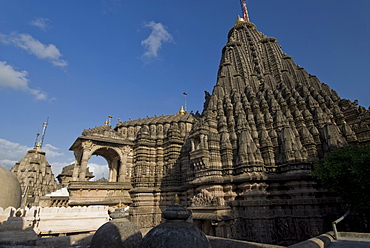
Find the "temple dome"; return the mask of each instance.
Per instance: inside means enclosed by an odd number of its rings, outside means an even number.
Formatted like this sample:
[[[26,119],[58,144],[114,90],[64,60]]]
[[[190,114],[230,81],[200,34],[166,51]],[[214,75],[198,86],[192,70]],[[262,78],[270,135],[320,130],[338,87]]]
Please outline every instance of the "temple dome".
[[[0,206],[4,209],[11,206],[12,207],[19,208],[21,203],[21,189],[19,181],[13,173],[1,166],[0,167],[0,183],[1,181],[2,185],[0,188]]]
[[[191,211],[178,203],[174,203],[174,204],[168,207],[162,214],[162,216],[166,221],[150,230],[143,239],[140,248],[170,247],[174,247],[183,248],[190,247],[207,248],[211,247],[209,241],[203,232],[196,227],[190,222],[186,220],[192,215]]]

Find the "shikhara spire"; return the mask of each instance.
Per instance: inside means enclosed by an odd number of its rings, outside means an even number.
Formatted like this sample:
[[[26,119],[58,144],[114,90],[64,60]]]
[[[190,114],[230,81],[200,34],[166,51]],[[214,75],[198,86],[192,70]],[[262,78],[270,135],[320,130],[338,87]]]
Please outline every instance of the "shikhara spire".
[[[246,0],[240,0],[241,5],[243,14],[243,19],[247,22],[249,22],[249,16],[247,6]]]

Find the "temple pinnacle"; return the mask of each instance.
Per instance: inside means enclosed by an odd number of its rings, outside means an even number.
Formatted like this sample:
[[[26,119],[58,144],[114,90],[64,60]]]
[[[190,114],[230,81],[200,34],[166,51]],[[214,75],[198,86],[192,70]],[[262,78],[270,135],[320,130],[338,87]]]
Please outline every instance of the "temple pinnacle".
[[[238,15],[238,17],[235,23],[236,24],[243,23],[246,21]]]
[[[187,112],[185,111],[183,106],[181,106],[179,113],[182,115],[183,115]]]

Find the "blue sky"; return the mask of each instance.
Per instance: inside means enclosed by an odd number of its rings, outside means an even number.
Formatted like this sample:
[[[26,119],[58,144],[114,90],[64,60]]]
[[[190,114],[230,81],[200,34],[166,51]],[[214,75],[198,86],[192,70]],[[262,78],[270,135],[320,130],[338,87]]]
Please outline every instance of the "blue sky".
[[[113,126],[119,119],[126,120],[177,112],[183,103],[183,92],[187,91],[187,110],[202,111],[205,90],[211,92],[216,82],[217,71],[222,49],[227,40],[227,34],[241,11],[239,0],[188,1],[148,0],[137,1],[123,0],[68,0],[58,1],[2,0],[0,5],[0,165],[9,169],[34,145],[36,133],[41,131],[43,122],[50,117],[43,148],[56,176],[62,167],[73,162],[74,158],[69,148],[84,129],[102,125],[109,114],[113,116]],[[362,106],[369,107],[370,73],[369,67],[370,57],[370,0],[349,0],[247,0],[251,22],[256,24],[259,31],[276,38],[284,51],[309,72],[338,92],[341,97],[353,100],[357,99]],[[92,168],[98,176],[107,175],[103,169],[105,162],[101,157],[90,160]]]

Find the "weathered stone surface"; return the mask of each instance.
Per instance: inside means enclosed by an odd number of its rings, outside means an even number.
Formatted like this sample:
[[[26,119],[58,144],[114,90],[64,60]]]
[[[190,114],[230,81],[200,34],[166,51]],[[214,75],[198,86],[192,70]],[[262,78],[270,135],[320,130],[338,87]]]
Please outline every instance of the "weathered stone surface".
[[[282,248],[286,246],[271,245],[267,244],[250,242],[231,239],[222,238],[210,236],[207,236],[211,244],[212,248],[223,248],[227,247],[232,248]]]
[[[211,247],[208,240],[204,234],[197,228],[191,223],[185,222],[166,222],[157,226],[147,233],[142,242],[140,248],[147,248],[168,247],[189,248],[187,247],[207,248]]]
[[[10,242],[15,241],[21,241],[36,240],[38,237],[32,226],[32,219],[30,218],[16,217],[9,217],[7,221],[6,221],[1,225],[0,226],[0,240],[2,241],[6,241]]]
[[[120,232],[117,226],[112,223],[108,222],[107,222],[98,229],[94,235],[90,245],[91,248],[110,248],[108,247],[117,248],[125,248],[125,246],[123,245],[121,237]]]
[[[17,208],[20,207],[21,201],[21,189],[19,181],[13,173],[1,166],[0,167],[0,180],[1,184],[0,191],[0,208],[1,208],[5,209],[9,207],[13,207]],[[1,218],[0,222],[2,222]]]
[[[131,184],[128,182],[117,182],[95,181],[78,181],[76,182],[70,182],[68,186],[69,196],[69,206],[78,206],[101,205],[118,205],[121,201],[121,203],[128,204],[133,203],[128,192],[131,188]]]
[[[165,220],[165,222],[155,227],[146,234],[141,243],[140,248],[174,247],[184,248],[186,247],[207,248],[211,247],[209,241],[202,231],[195,227],[193,223],[189,221],[189,217],[191,217],[191,211],[186,208],[178,203],[174,203],[165,210],[162,215]],[[176,201],[179,201],[178,197]]]
[[[121,239],[124,246],[124,247],[128,247],[137,248],[139,247],[142,240],[142,235],[139,228],[132,222],[127,220],[128,219],[120,220],[116,221],[115,219],[110,222],[116,225],[119,230],[121,235]]]
[[[57,176],[58,181],[61,187],[67,187],[69,182],[72,181],[73,175],[73,171],[75,167],[75,163],[73,163],[69,165],[62,168],[62,172]],[[95,177],[94,176],[93,173],[89,171],[89,168],[87,168],[86,175],[86,180],[90,180]]]
[[[0,225],[0,239],[11,241],[28,240],[37,238],[37,235],[41,236],[58,235],[70,235],[88,233],[94,232],[103,224],[107,222],[109,218],[107,206],[90,206],[88,207],[73,207],[63,208],[53,207],[49,208],[33,207],[29,209],[27,208],[20,213],[22,217],[14,217],[19,215],[17,210],[8,208],[0,213],[0,217],[5,218],[4,214],[8,214],[7,220]]]
[[[93,248],[105,248],[103,247],[110,248],[138,248],[141,242],[142,238],[141,232],[135,224],[127,220],[115,221],[113,220],[112,222],[108,222],[103,225],[97,230],[92,239],[90,247]]]
[[[160,223],[162,210],[169,206],[176,193],[183,203],[194,211],[194,223],[208,235],[267,243],[287,245],[315,236],[328,230],[331,222],[342,212],[340,200],[321,188],[311,176],[312,164],[332,150],[351,144],[370,144],[370,111],[348,100],[341,99],[335,91],[295,63],[292,58],[284,53],[276,39],[259,32],[254,24],[249,22],[239,22],[228,32],[228,40],[223,50],[216,84],[212,93],[205,92],[205,102],[202,114],[182,113],[158,116],[124,122],[119,121],[114,129],[108,125],[85,130],[70,149],[74,151],[77,162],[73,170],[72,180],[85,181],[88,160],[93,155],[100,155],[107,159],[110,171],[108,180],[111,184],[124,182],[131,185],[132,189],[120,189],[129,193],[131,201],[129,218],[141,228],[150,228]],[[166,235],[159,232],[155,235]]]
[[[24,200],[26,205],[30,207],[39,205],[40,199],[43,196],[54,191],[58,188],[57,184],[51,169],[51,165],[47,162],[45,154],[38,146],[33,149],[28,151],[26,155],[18,162],[15,164],[11,170],[17,177],[21,185],[22,191],[23,192],[27,191],[27,199]]]

